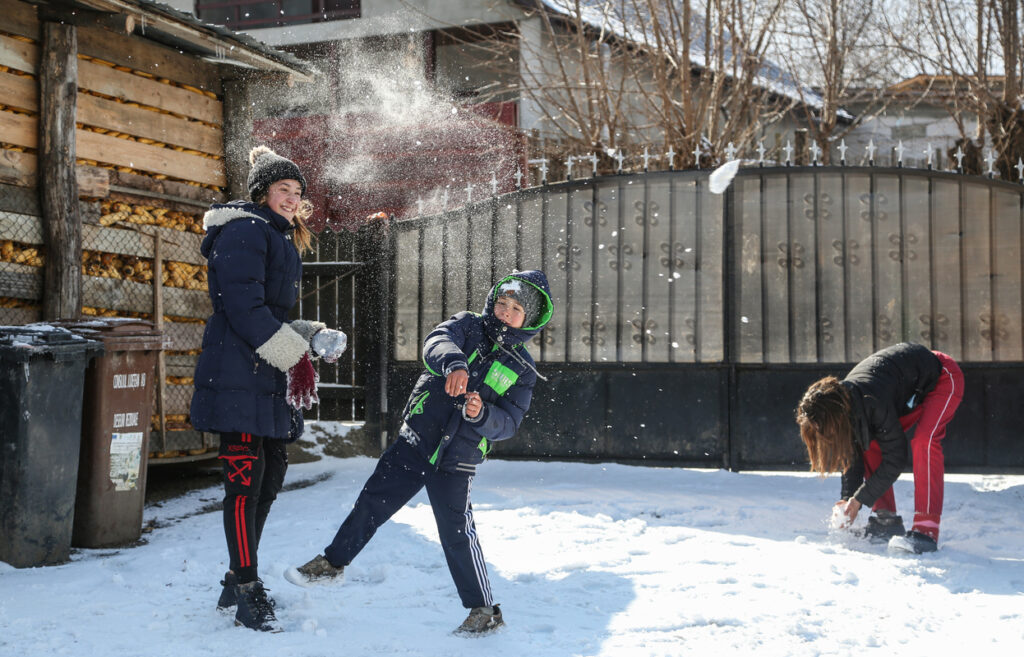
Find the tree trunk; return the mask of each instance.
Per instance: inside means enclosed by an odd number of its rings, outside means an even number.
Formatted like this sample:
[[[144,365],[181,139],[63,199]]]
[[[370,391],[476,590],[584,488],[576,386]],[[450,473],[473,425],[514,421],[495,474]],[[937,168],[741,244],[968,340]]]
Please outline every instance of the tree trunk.
[[[75,25],[46,21],[41,25],[42,41],[39,69],[40,108],[38,150],[38,187],[46,250],[44,276],[43,319],[48,320],[80,317],[82,293],[81,264],[81,229],[75,167],[76,158],[75,129],[77,87],[77,37]]]

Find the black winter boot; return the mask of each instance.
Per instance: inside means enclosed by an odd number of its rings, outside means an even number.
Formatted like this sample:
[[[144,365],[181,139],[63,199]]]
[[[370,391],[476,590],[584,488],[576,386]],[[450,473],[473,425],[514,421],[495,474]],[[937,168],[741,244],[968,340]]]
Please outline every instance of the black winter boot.
[[[879,511],[869,517],[867,525],[864,531],[864,536],[874,542],[887,542],[894,536],[903,536],[906,532],[901,516],[895,514],[887,511]]]
[[[220,611],[227,611],[236,606],[237,602],[237,588],[238,582],[237,575],[231,571],[227,571],[220,583],[223,587],[216,607]],[[276,601],[268,595],[267,598],[271,606],[276,609]]]
[[[238,586],[237,576],[233,571],[227,571],[220,583],[223,587],[217,603],[217,609],[223,611],[237,605],[237,584]]]
[[[903,536],[895,536],[889,541],[888,548],[891,550],[908,552],[916,554],[920,554],[928,552],[933,552],[937,550],[937,543],[934,539],[927,535],[917,531],[911,530]]]
[[[257,580],[252,582],[237,585],[237,607],[234,625],[247,627],[254,630],[268,632],[282,632],[283,628],[277,620],[272,606],[267,597],[262,581]]]

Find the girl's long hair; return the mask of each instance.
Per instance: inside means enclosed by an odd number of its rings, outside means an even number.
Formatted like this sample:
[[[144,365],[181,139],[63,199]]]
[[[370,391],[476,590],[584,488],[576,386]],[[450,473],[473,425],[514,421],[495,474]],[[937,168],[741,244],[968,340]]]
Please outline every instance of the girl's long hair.
[[[294,218],[295,229],[294,236],[294,242],[300,254],[300,255],[312,249],[312,242],[313,234],[305,223],[312,215],[314,209],[312,203],[307,199],[302,199],[299,207]]]
[[[812,470],[824,474],[831,472],[844,472],[853,462],[855,453],[850,414],[850,403],[849,394],[836,377],[830,376],[821,379],[812,384],[801,399],[796,411],[796,420],[800,428],[801,437],[807,449]]]

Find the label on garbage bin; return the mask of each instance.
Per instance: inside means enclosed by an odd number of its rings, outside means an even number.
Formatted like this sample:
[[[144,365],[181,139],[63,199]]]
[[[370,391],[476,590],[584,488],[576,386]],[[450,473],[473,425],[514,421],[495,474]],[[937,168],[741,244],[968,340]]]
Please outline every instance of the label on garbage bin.
[[[144,434],[140,431],[130,433],[112,433],[110,452],[110,478],[115,487],[115,491],[125,491],[134,490],[138,485],[141,464],[142,446]]]

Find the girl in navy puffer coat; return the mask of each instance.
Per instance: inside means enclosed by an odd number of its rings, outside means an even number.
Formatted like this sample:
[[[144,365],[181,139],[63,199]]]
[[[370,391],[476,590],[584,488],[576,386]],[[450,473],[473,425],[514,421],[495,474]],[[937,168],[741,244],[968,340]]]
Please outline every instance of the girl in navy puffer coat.
[[[308,249],[311,237],[303,222],[312,208],[302,197],[306,185],[298,166],[265,147],[256,147],[250,155],[252,167],[247,183],[253,201],[214,205],[203,219],[207,233],[200,250],[207,259],[209,291],[214,312],[208,320],[194,377],[195,390],[189,412],[194,429],[219,433],[225,491],[224,524],[230,559],[218,608],[236,607],[236,624],[264,631],[280,630],[257,573],[257,547],[269,510],[281,488],[287,467],[286,443],[296,439],[302,430],[301,406],[309,408],[315,397],[315,380],[309,355],[310,347],[327,343],[344,348],[344,335],[317,322],[286,320],[296,302],[302,274],[302,264],[297,246]],[[337,359],[340,350],[313,349],[327,360]]]
[[[425,486],[432,506],[445,556],[463,605],[471,611],[457,632],[461,634],[480,634],[503,624],[500,608],[493,601],[484,560],[475,529],[470,494],[473,476],[493,442],[513,437],[529,407],[538,372],[524,344],[549,322],[553,309],[545,273],[536,270],[513,273],[497,283],[488,296],[482,316],[464,311],[437,326],[425,339],[423,353],[424,369],[406,404],[398,439],[382,456],[351,511],[323,555],[285,573],[286,579],[300,585],[336,579],[373,536],[376,530]]]

